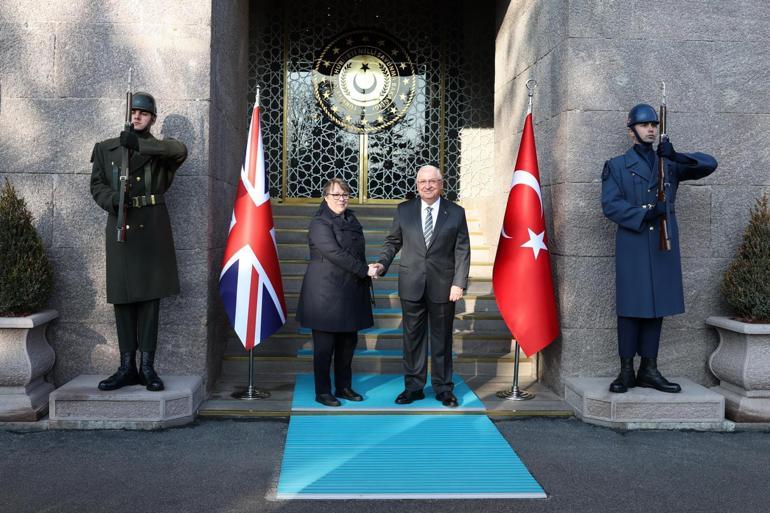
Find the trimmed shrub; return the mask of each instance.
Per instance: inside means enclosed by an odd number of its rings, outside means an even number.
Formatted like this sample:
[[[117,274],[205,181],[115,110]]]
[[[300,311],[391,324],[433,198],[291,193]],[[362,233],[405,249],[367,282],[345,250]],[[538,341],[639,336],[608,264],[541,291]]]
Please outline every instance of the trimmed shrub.
[[[0,192],[0,316],[23,316],[43,309],[48,301],[52,291],[52,269],[41,240],[32,223],[32,217],[23,199],[18,196],[15,190],[6,177],[5,183]]]
[[[735,257],[725,275],[721,287],[722,294],[737,316],[738,320],[749,323],[770,323],[770,212],[768,208],[768,197],[766,192],[762,197],[758,198],[755,205],[751,210],[749,222],[745,230],[742,242]]]

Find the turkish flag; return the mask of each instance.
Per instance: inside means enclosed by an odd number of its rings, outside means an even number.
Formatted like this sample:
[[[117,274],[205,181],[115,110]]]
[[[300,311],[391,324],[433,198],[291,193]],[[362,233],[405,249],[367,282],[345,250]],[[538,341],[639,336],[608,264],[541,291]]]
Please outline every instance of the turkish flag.
[[[527,113],[506,209],[493,270],[493,289],[499,309],[511,333],[527,356],[531,356],[549,345],[559,335],[559,327],[552,278],[536,150],[531,113]]]

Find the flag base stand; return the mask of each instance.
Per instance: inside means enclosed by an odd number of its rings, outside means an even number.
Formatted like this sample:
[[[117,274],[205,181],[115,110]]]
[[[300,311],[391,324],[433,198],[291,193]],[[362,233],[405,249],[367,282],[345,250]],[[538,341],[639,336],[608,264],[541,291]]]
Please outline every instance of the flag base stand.
[[[270,392],[257,389],[252,386],[250,386],[245,390],[233,393],[231,396],[236,399],[245,400],[257,400],[269,398],[271,396]]]
[[[253,360],[253,347],[249,351],[249,374],[248,385],[245,390],[236,392],[230,395],[234,398],[242,400],[259,400],[268,398],[272,395],[267,391],[260,390],[254,387],[253,380],[254,369]]]
[[[533,399],[536,395],[527,391],[520,390],[516,385],[509,390],[498,391],[495,395],[499,398],[512,401],[523,401]]]
[[[533,399],[536,394],[519,389],[518,382],[520,347],[518,342],[515,342],[514,357],[514,364],[513,383],[511,389],[502,390],[497,392],[496,395],[498,398],[512,401],[523,401]]]

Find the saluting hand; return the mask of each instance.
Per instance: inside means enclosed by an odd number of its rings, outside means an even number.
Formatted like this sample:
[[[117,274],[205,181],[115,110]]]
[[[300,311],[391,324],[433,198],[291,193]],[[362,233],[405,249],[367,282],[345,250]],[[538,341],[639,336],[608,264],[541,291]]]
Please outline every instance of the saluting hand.
[[[452,285],[450,291],[449,300],[453,302],[455,302],[461,299],[462,299],[464,292],[463,288],[458,286]]]

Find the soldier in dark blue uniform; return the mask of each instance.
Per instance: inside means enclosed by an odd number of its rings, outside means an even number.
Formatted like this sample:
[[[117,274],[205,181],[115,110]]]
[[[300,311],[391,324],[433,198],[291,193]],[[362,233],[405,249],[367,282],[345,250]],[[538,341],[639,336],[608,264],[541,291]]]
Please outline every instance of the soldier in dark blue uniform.
[[[634,145],[627,152],[606,162],[602,175],[602,207],[605,216],[618,225],[616,236],[616,298],[618,343],[621,366],[620,374],[610,385],[610,392],[622,393],[635,386],[650,387],[664,392],[675,393],[681,390],[678,384],[667,381],[658,371],[656,362],[663,317],[685,312],[684,303],[676,206],[677,189],[681,181],[699,179],[709,175],[717,168],[717,162],[712,156],[701,153],[684,154],[676,152],[669,141],[663,140],[654,151],[653,144],[658,135],[658,117],[654,107],[640,103],[630,110],[627,123],[628,134]],[[659,233],[659,217],[667,215],[671,250],[660,250]],[[665,201],[657,201],[658,177],[658,157],[665,157]],[[634,358],[637,353],[642,357],[636,377],[634,373]]]

